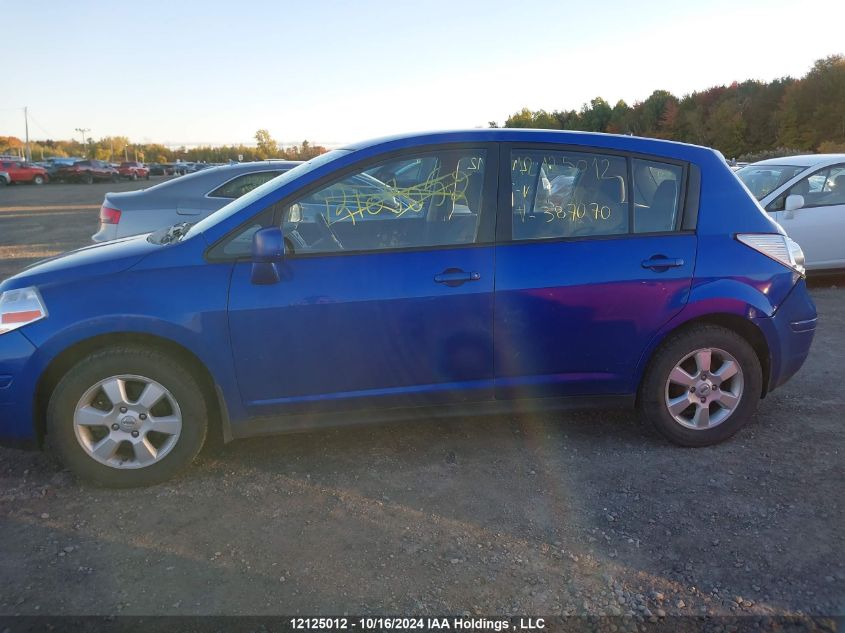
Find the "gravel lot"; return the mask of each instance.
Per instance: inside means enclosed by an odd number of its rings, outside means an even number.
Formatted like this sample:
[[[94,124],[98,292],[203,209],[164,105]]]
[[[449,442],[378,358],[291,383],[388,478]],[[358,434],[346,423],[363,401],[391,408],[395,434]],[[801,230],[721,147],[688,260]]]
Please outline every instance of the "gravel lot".
[[[845,610],[843,421],[845,372],[845,298],[840,278],[813,284],[822,321],[810,359],[795,379],[765,399],[753,423],[728,444],[702,450],[670,446],[626,411],[533,415],[389,425],[240,441],[210,453],[177,481],[144,490],[108,491],[81,485],[46,455],[0,448],[0,614],[277,614],[308,613],[633,614],[645,620],[671,614],[842,614]],[[0,278],[36,259],[89,242],[105,190],[137,188],[142,182],[117,185],[16,186],[0,189]]]

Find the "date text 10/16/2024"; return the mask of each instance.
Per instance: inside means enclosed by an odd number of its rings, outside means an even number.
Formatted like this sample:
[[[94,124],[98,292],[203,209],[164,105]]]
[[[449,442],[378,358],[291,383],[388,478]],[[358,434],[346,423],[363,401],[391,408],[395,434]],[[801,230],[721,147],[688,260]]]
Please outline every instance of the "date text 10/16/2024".
[[[391,630],[402,631],[502,631],[508,630],[523,631],[539,631],[545,629],[545,620],[541,618],[518,617],[514,618],[433,617],[294,617],[288,621],[292,630],[344,630],[377,631]]]

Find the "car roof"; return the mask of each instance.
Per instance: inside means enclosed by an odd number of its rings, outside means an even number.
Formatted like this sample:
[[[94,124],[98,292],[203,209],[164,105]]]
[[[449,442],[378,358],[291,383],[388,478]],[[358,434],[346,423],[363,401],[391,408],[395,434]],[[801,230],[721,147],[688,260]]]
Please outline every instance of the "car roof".
[[[753,163],[752,166],[781,165],[786,165],[800,167],[810,167],[827,163],[845,162],[845,154],[811,154],[807,155],[789,156],[778,158],[769,159]]]
[[[677,154],[681,152],[715,152],[711,148],[690,144],[651,138],[603,133],[521,128],[478,128],[466,130],[449,130],[397,135],[368,140],[348,145],[340,149],[353,151],[385,146],[408,147],[419,145],[440,143],[479,142],[520,142],[553,143],[616,148],[634,152],[639,151],[646,153],[664,151],[668,154]]]

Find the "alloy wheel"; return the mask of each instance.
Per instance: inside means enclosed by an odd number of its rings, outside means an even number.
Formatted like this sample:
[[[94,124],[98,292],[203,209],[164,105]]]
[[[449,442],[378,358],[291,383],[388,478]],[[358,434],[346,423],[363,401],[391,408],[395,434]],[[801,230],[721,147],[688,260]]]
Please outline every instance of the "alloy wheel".
[[[733,414],[742,399],[744,376],[739,362],[729,353],[717,348],[701,348],[690,353],[678,362],[669,374],[665,389],[665,404],[670,414],[677,423],[689,429],[698,430],[710,429],[721,424]]]
[[[100,463],[114,468],[125,469],[144,468],[161,461],[176,445],[182,430],[182,415],[178,404],[171,392],[154,380],[138,375],[118,375],[101,380],[87,390],[80,399],[74,412],[73,424],[77,440],[88,455]]]

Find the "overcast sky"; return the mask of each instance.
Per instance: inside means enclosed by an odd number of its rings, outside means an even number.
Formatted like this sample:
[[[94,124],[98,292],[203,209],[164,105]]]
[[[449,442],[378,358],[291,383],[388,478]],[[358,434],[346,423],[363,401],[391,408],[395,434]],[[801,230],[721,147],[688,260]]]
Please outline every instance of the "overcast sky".
[[[134,141],[176,144],[253,142],[254,130],[266,127],[276,139],[334,144],[406,131],[485,126],[523,108],[576,109],[595,96],[632,103],[646,98],[654,89],[666,89],[677,95],[749,78],[764,80],[805,74],[815,60],[845,50],[845,0],[817,0],[811,3],[775,0],[502,1],[498,0],[336,1],[182,0],[130,2],[76,0],[51,2],[3,2],[3,70],[0,79],[0,135],[24,136],[23,105],[30,107],[30,138],[71,138],[76,127],[90,128],[89,136],[127,135]]]

